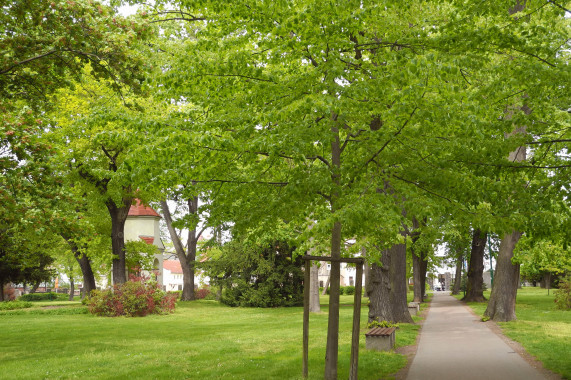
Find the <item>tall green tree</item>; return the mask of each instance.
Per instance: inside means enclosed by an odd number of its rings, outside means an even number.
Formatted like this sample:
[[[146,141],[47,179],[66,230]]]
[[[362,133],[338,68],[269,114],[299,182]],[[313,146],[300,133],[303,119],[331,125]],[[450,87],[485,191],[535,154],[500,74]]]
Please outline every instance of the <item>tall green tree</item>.
[[[565,32],[556,24],[563,19],[562,10],[544,6],[532,15],[533,24],[508,14],[509,1],[475,5],[437,2],[337,2],[239,2],[203,1],[178,4],[181,17],[191,21],[206,20],[172,50],[161,80],[163,97],[176,101],[183,99],[196,107],[193,115],[185,120],[194,132],[192,147],[208,152],[216,170],[208,170],[193,180],[199,183],[218,183],[231,189],[221,207],[230,207],[237,230],[288,220],[322,241],[327,234],[331,243],[332,268],[325,378],[337,378],[339,283],[339,263],[344,239],[355,238],[383,243],[378,253],[404,241],[402,209],[419,198],[426,198],[435,209],[446,203],[481,217],[490,214],[492,191],[504,195],[513,190],[507,182],[497,182],[495,174],[484,171],[484,165],[510,166],[505,157],[522,141],[503,137],[521,122],[521,114],[510,120],[501,119],[507,102],[522,90],[520,79],[539,64],[541,70],[528,90],[533,109],[554,103],[547,94],[561,93],[554,75],[564,69],[556,64],[553,70],[551,47],[563,43]],[[557,30],[545,36],[539,25],[557,25]],[[552,124],[554,117],[543,114],[537,119]],[[503,207],[504,216],[516,208]],[[481,201],[468,203],[475,197]]]

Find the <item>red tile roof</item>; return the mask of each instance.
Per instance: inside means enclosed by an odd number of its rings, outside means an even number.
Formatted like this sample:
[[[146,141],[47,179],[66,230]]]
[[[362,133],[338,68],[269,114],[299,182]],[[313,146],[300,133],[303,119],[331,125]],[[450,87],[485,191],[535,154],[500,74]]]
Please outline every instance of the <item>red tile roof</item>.
[[[166,260],[164,261],[163,262],[163,267],[164,269],[168,269],[171,273],[182,274],[182,268],[179,260]]]
[[[138,237],[147,243],[147,244],[152,245],[154,242],[154,237],[144,236],[140,236]]]
[[[135,199],[135,204],[130,207],[128,215],[131,216],[150,216],[161,217],[157,212],[150,207],[143,205],[139,199]]]

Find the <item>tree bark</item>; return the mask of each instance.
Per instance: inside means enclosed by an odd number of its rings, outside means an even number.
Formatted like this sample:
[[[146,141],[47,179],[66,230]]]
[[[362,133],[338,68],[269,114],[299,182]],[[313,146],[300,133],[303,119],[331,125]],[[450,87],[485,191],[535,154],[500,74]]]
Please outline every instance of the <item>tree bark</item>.
[[[311,266],[310,271],[310,288],[309,311],[315,313],[321,312],[320,311],[319,293],[319,289],[318,270],[319,270],[317,262],[314,261]]]
[[[461,256],[457,258],[456,263],[455,273],[454,286],[452,292],[453,296],[459,294],[461,286],[462,276],[462,269],[463,265],[464,257],[462,254]]]
[[[30,289],[30,294],[32,294],[36,292],[41,283],[41,281],[37,281],[33,286],[31,290]]]
[[[113,267],[112,272],[114,285],[125,283],[127,281],[126,270],[126,265],[124,233],[124,229],[129,210],[133,201],[133,197],[124,197],[119,208],[111,198],[107,198],[106,205],[111,218],[111,228],[112,252],[114,256],[112,263]]]
[[[422,287],[421,264],[421,255],[422,257],[421,248],[414,244],[418,241],[420,235],[419,224],[415,217],[413,220],[413,231],[411,234],[412,245],[411,247],[413,270],[413,302],[422,302]]]
[[[329,288],[331,276],[330,273],[328,276],[322,292],[321,295],[326,295],[327,293],[327,289]]]
[[[0,302],[3,302],[4,300],[4,281],[2,278],[0,281]]]
[[[74,285],[74,278],[72,277],[70,277],[70,284],[69,297],[69,301],[73,301],[74,295],[74,290],[75,292]]]
[[[420,262],[421,287],[421,299],[423,303],[425,301],[426,289],[426,279],[428,263],[428,253],[424,248],[421,252],[422,254]]]
[[[330,283],[329,307],[325,365],[324,376],[325,380],[337,380],[338,350],[339,322],[340,270],[341,246],[342,230],[342,225],[340,221],[334,221],[331,232],[331,258],[334,260],[331,262]],[[331,147],[331,178],[334,189],[330,196],[330,203],[332,215],[337,211],[337,203],[341,196],[340,190],[341,178],[341,149],[339,129],[337,125],[337,115],[332,114],[332,123],[331,130],[332,134]]]
[[[510,321],[516,319],[515,310],[515,305],[518,285],[520,265],[512,263],[515,247],[523,233],[516,231],[505,235],[501,241],[498,255],[494,280],[494,284],[488,305],[484,315],[489,318],[495,321]]]
[[[182,301],[190,301],[195,300],[194,282],[197,246],[198,239],[203,230],[197,234],[196,228],[189,230],[187,242],[187,253],[173,225],[172,217],[166,201],[161,201],[161,207],[167,227],[183,272],[183,288],[181,298]],[[193,197],[188,200],[189,213],[194,214],[198,213],[198,197]]]
[[[83,281],[83,292],[82,297],[90,297],[91,291],[96,289],[96,283],[94,274],[91,266],[91,262],[84,252],[82,252],[74,241],[67,236],[66,237],[63,233],[62,236],[69,246],[74,256],[80,267],[82,273]]]
[[[368,321],[372,322],[373,320],[380,321],[384,320],[395,323],[399,322],[408,323],[414,323],[408,310],[407,299],[406,266],[406,248],[405,244],[398,244],[382,252],[381,257],[381,266],[374,263],[371,266],[369,279],[366,291],[369,298],[369,308]]]
[[[483,302],[486,300],[483,294],[483,282],[484,260],[484,256],[487,234],[478,229],[474,229],[473,234],[472,245],[468,270],[466,296],[461,300],[468,302]]]

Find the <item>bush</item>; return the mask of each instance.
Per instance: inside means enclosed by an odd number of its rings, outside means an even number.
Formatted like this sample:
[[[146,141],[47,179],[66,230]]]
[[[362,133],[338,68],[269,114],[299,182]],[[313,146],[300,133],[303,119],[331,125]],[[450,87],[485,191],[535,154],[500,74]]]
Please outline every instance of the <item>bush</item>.
[[[28,308],[32,307],[34,305],[30,302],[18,301],[11,301],[7,302],[0,302],[0,311],[8,310],[12,310]]]
[[[340,286],[339,290],[339,294],[341,295],[345,294],[345,287],[341,286]]]
[[[167,291],[167,294],[172,295],[176,297],[176,300],[180,300],[182,295],[182,290],[175,290],[173,291]]]
[[[207,287],[206,287],[199,289],[195,290],[195,299],[205,299],[210,293],[210,289]]]
[[[283,307],[303,305],[303,261],[300,256],[294,257],[293,252],[295,248],[282,241],[260,244],[243,243],[236,239],[222,246],[222,252],[220,256],[203,264],[202,268],[206,275],[210,277],[212,286],[223,288],[221,302],[230,306],[253,307]]]
[[[384,320],[380,321],[374,320],[369,323],[368,322],[367,328],[369,328],[370,329],[379,327],[384,328],[388,328],[392,327],[399,328],[399,324],[398,323],[394,323]]]
[[[35,293],[25,294],[20,297],[19,298],[20,301],[41,301],[54,300],[58,299],[58,295],[56,293],[50,292],[46,292],[48,293]]]
[[[355,293],[355,287],[353,286],[346,286],[344,290],[344,294],[349,295],[354,295]]]
[[[571,276],[567,276],[566,278],[559,281],[559,289],[555,291],[555,298],[556,308],[563,310],[571,310]]]
[[[99,316],[145,316],[149,314],[166,314],[174,311],[177,297],[172,294],[168,294],[163,291],[153,282],[129,281],[123,284],[115,285],[113,289],[109,289],[101,291],[94,290],[88,302],[89,312]]]

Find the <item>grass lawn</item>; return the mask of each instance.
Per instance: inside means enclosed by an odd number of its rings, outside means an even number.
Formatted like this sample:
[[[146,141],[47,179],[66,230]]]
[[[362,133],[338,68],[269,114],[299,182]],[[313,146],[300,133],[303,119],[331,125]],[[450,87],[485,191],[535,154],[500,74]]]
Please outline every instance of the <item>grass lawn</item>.
[[[167,316],[150,316],[142,318],[106,318],[83,314],[86,308],[77,302],[56,301],[34,302],[34,308],[0,312],[0,379],[141,378],[238,379],[301,379],[302,361],[302,308],[257,309],[253,308],[230,308],[213,301],[200,300],[193,302],[180,302],[175,313]],[[359,379],[386,378],[406,364],[406,358],[396,353],[365,351],[365,337],[367,317],[367,299],[362,300]],[[323,375],[327,324],[327,297],[322,297],[322,313],[310,315],[310,339],[309,374],[311,379],[321,379]],[[353,296],[341,296],[339,351],[339,378],[347,378],[349,370]],[[414,344],[420,326],[402,324],[396,335],[396,347]]]
[[[562,375],[567,379],[571,379],[571,311],[564,311],[555,309],[553,288],[547,296],[547,289],[525,287],[518,290],[516,305],[516,311],[517,321],[498,323],[505,335],[521,344],[527,352],[534,356],[543,363],[545,367]],[[487,303],[468,303],[478,315],[483,316]],[[490,292],[486,291],[485,296],[489,299]]]

